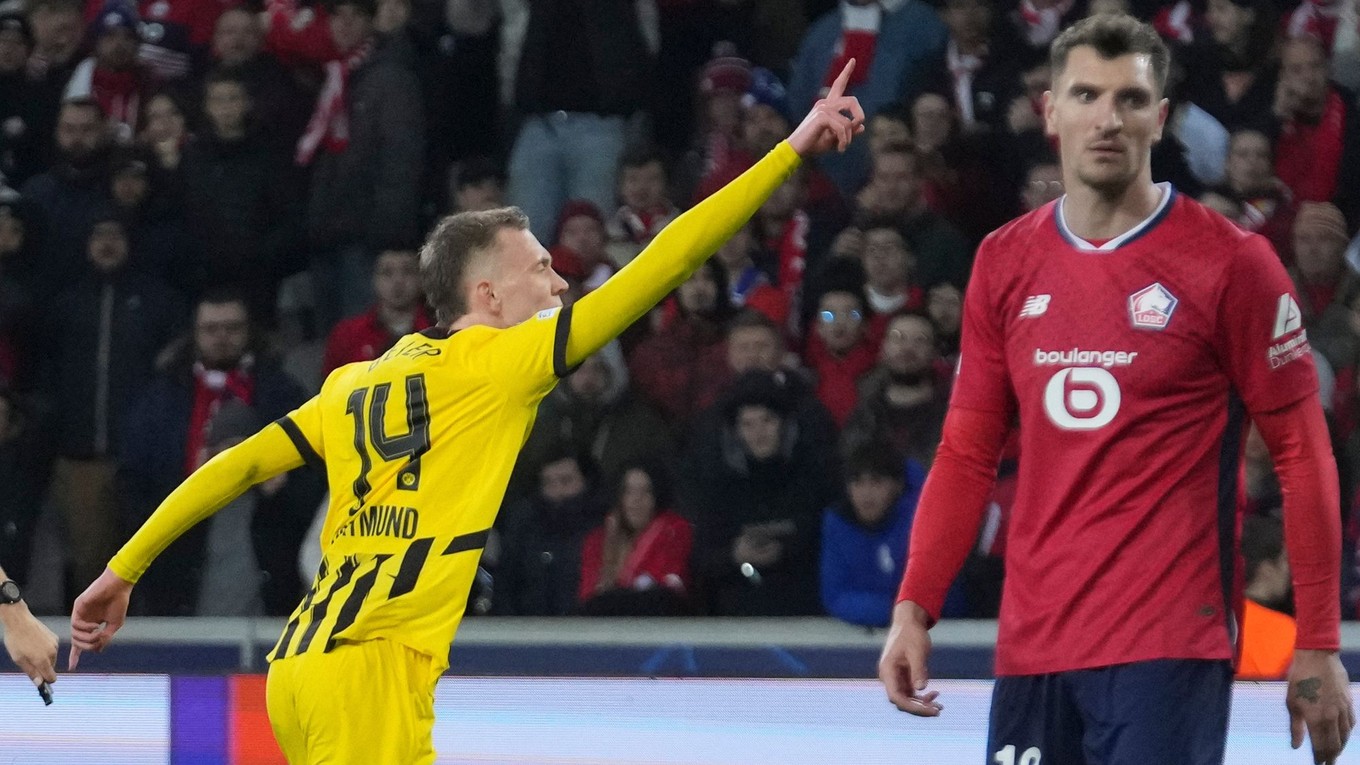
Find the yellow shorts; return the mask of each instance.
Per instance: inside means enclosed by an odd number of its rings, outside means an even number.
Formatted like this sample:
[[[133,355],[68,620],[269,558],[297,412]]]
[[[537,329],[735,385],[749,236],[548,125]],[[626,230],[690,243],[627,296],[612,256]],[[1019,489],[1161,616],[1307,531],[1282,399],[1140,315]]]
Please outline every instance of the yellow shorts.
[[[328,653],[310,652],[273,662],[269,668],[266,696],[268,714],[277,742],[291,765],[426,765],[435,761],[433,742],[433,702],[436,682],[443,669],[433,658],[390,640],[378,639],[355,643],[342,643]]]

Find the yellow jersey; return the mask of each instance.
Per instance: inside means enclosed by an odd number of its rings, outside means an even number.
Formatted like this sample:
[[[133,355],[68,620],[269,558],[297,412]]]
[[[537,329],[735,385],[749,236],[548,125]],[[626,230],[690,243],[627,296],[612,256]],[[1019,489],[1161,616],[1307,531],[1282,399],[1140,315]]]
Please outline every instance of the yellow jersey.
[[[546,310],[509,329],[475,326],[453,332],[437,329],[407,336],[376,361],[350,364],[331,373],[319,394],[298,409],[206,463],[172,493],[109,563],[115,575],[134,583],[169,542],[255,484],[308,462],[326,473],[331,495],[321,539],[323,561],[310,589],[289,620],[270,660],[331,648],[342,642],[386,638],[430,655],[444,667],[486,541],[518,455],[535,420],[537,405],[568,371],[640,318],[731,237],[798,166],[799,156],[785,141],[740,177],[668,225],[636,259],[572,307]]]

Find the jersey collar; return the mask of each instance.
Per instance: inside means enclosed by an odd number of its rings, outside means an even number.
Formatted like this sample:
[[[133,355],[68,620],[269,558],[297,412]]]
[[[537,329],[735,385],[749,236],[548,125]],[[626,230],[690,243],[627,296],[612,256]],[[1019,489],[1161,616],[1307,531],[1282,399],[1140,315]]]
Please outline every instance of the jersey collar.
[[[1111,239],[1099,247],[1076,235],[1068,228],[1064,213],[1065,195],[1058,200],[1054,207],[1055,222],[1059,232],[1070,245],[1083,252],[1110,252],[1130,243],[1149,231],[1165,218],[1170,209],[1175,196],[1175,190],[1169,182],[1163,182],[1156,184],[1161,191],[1161,198],[1157,206],[1149,216],[1124,233]]]

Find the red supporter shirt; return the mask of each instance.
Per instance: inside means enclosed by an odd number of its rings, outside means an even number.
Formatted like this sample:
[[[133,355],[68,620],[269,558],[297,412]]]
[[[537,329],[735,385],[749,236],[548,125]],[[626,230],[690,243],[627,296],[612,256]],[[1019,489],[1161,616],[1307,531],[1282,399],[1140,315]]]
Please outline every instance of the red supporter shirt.
[[[1020,218],[989,236],[981,245],[965,302],[962,357],[951,405],[1008,417],[1018,409],[1021,441],[1017,495],[1007,526],[1006,582],[996,655],[998,675],[1040,674],[1166,658],[1232,659],[1237,591],[1237,475],[1248,414],[1280,409],[1318,392],[1317,379],[1290,279],[1267,243],[1163,185],[1163,202],[1145,222],[1098,248],[1068,232],[1056,201]]]
[[[393,334],[378,316],[378,310],[375,306],[366,313],[343,320],[336,325],[328,337],[323,357],[322,374],[326,376],[339,367],[350,363],[374,360],[393,346],[400,337]],[[425,309],[422,305],[417,309],[411,332],[418,332],[433,325]]]

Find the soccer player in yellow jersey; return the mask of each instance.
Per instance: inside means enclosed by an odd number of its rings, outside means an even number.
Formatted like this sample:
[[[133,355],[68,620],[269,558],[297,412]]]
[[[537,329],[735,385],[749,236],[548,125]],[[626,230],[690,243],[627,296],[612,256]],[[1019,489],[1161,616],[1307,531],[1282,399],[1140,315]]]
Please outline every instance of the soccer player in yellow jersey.
[[[846,146],[861,129],[864,115],[856,99],[843,95],[853,60],[793,133],[749,171],[665,228],[647,249],[613,278],[571,307],[563,308],[560,295],[567,287],[517,208],[461,213],[440,222],[421,252],[422,281],[440,322],[435,328],[405,337],[377,361],[341,366],[328,377],[317,397],[201,467],[170,495],[74,604],[70,666],[74,670],[81,650],[103,650],[124,621],[131,588],[159,553],[179,535],[255,484],[306,463],[326,471],[331,497],[322,533],[323,559],[314,581],[271,653],[266,705],[277,740],[291,763],[433,763],[433,694],[465,606],[479,559],[518,454],[533,424],[538,404],[570,370],[633,323],[684,280],[749,218],[805,157]]]

